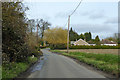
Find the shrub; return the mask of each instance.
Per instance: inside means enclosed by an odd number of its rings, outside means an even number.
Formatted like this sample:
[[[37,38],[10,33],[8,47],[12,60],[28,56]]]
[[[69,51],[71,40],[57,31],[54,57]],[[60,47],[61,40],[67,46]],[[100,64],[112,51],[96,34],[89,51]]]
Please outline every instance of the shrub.
[[[102,45],[104,46],[98,45],[94,46],[70,46],[70,49],[116,49],[120,48],[119,46],[108,46]]]
[[[34,56],[38,58],[44,54],[40,51],[34,50],[30,56],[34,55]]]
[[[28,58],[29,63],[33,63],[37,61],[38,60],[37,57],[31,57],[33,56],[29,57]]]
[[[99,45],[93,46],[87,46],[84,45],[80,46],[69,46],[70,49],[120,49],[120,45],[116,46],[110,46],[102,45],[104,46]],[[67,46],[65,45],[61,45],[57,44],[59,45],[51,46],[51,49],[67,49]]]
[[[67,48],[66,44],[57,44],[55,45],[50,45],[50,48],[53,49],[66,49]]]

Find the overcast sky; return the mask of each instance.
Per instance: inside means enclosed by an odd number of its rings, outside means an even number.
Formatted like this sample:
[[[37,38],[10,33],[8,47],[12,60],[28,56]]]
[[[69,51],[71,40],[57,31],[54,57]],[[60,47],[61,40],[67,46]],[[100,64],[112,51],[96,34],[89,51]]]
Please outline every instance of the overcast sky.
[[[70,27],[72,27],[76,32],[80,34],[81,33],[89,32],[89,30],[92,34],[92,36],[94,39],[96,35],[99,35],[100,39],[102,39],[108,37],[113,36],[113,34],[118,32],[118,3],[116,2],[84,2],[84,0],[83,0],[82,4],[79,7],[75,13],[71,16]],[[56,26],[65,28],[66,30],[67,28],[67,24],[65,27],[65,25],[67,21],[68,15],[75,9],[79,2],[25,2],[25,5],[29,7],[30,11],[29,9],[26,13],[28,18],[31,19],[43,19],[51,23],[53,25],[50,27],[56,27]]]

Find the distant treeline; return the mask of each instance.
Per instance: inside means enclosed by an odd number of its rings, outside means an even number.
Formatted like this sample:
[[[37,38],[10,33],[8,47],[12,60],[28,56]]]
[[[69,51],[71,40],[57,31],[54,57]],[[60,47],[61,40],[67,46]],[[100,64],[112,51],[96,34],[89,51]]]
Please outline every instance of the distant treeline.
[[[96,39],[92,39],[92,33],[90,32],[85,32],[83,35],[81,32],[80,36],[77,32],[73,31],[72,27],[71,27],[70,31],[69,35],[70,33],[70,41],[75,41],[79,39],[82,39],[91,44],[95,44],[100,45],[101,43],[99,36],[98,34],[95,38]],[[117,43],[120,43],[120,38],[119,38],[117,33],[115,33],[113,37],[110,37],[104,38],[109,41],[113,41]],[[102,38],[102,40],[103,40],[103,39]]]

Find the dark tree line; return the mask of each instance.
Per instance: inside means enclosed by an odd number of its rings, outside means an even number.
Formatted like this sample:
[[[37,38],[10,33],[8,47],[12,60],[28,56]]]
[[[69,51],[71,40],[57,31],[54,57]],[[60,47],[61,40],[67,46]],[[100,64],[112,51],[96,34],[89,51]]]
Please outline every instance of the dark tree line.
[[[69,35],[70,33],[70,41],[75,41],[77,38],[77,40],[81,38],[82,39],[88,41],[90,41],[92,39],[92,35],[90,31],[89,33],[87,32],[83,34],[81,32],[80,36],[77,32],[73,31],[72,27],[71,27],[70,31]]]
[[[89,32],[87,32],[84,34],[85,38],[86,41],[90,41],[92,38],[91,32],[87,33]]]
[[[83,34],[81,32],[80,36],[77,32],[73,31],[72,27],[71,27],[70,31],[69,35],[70,33],[70,41],[75,41],[79,39],[82,39],[88,42],[88,43],[95,44],[99,44],[100,40],[98,35],[94,38],[96,39],[92,39],[92,35],[91,32],[87,32]]]
[[[75,41],[79,39],[79,35],[74,31],[73,31],[72,27],[69,32],[70,37],[70,41]]]

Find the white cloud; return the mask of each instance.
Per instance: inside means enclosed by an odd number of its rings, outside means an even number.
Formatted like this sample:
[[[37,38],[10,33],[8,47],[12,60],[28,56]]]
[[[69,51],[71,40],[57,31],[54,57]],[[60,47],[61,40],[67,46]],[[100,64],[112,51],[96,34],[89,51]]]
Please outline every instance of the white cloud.
[[[110,24],[118,24],[118,18],[116,17],[112,18],[108,18],[105,22],[105,23]]]
[[[100,13],[96,14],[93,14],[88,17],[91,19],[98,19],[105,18],[105,15],[104,15]]]
[[[103,25],[99,24],[76,24],[78,25],[71,24],[71,28],[72,26],[74,30],[75,29],[78,33],[91,31],[91,32],[95,33],[104,32],[109,32],[107,33],[111,32],[112,33],[113,32],[114,33],[118,31],[118,27],[108,25],[104,25],[103,23]]]
[[[67,11],[65,12],[58,12],[55,16],[55,18],[68,18],[68,15],[73,11]]]

